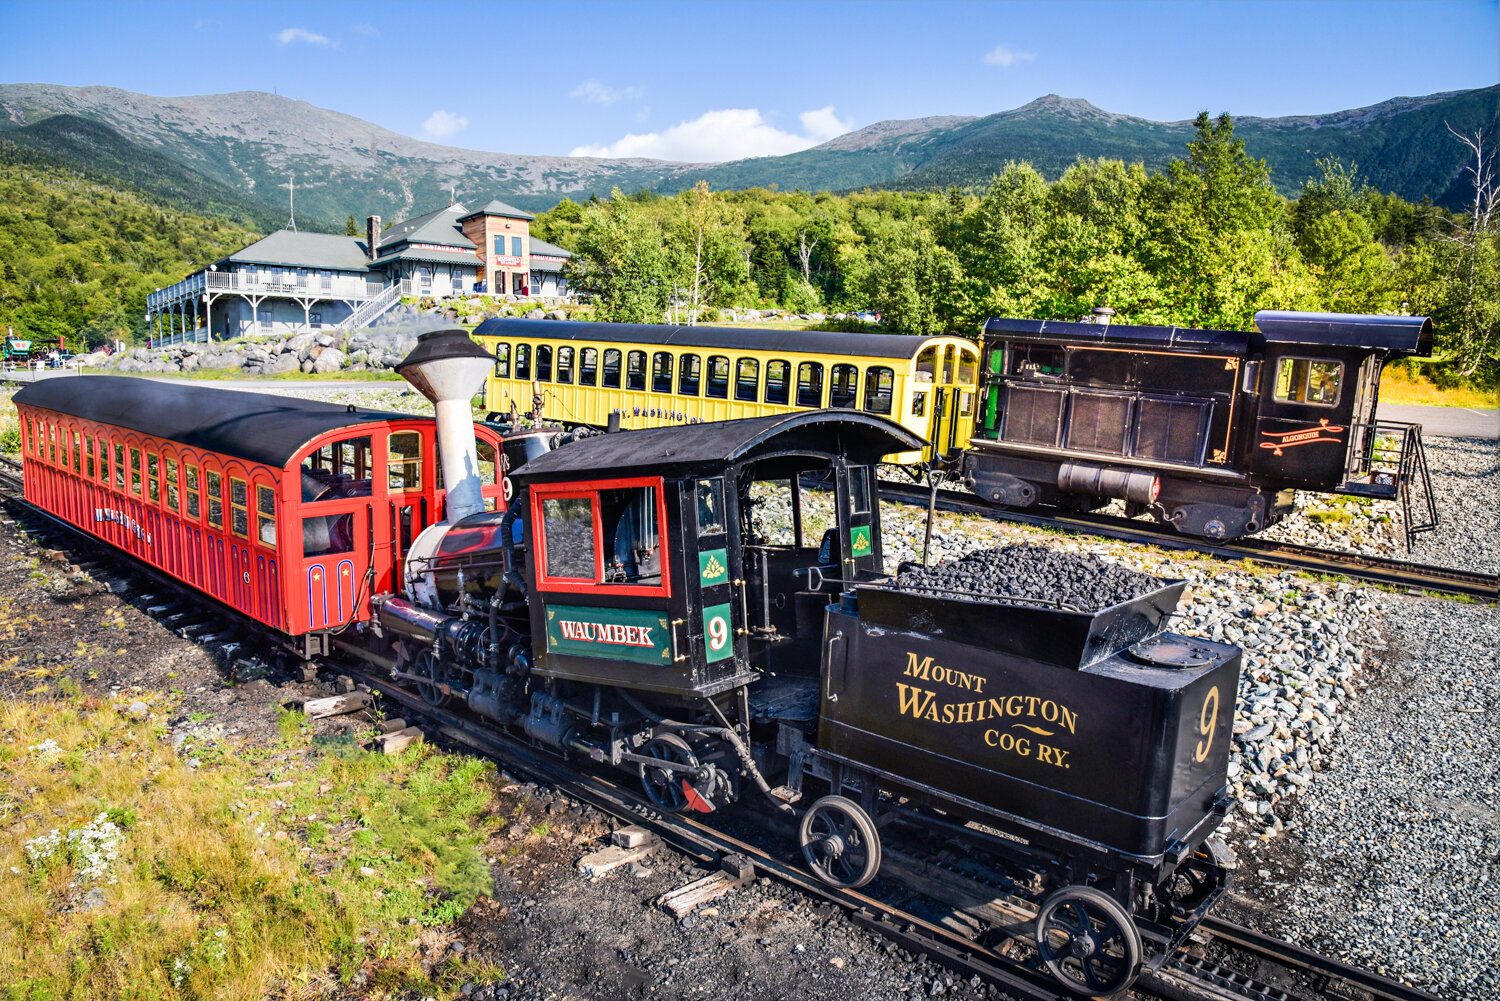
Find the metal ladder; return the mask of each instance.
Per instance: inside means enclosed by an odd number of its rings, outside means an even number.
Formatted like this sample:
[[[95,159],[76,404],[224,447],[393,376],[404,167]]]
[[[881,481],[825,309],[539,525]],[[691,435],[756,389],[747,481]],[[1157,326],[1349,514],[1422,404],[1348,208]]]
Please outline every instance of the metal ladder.
[[[1394,421],[1374,421],[1352,425],[1353,440],[1362,440],[1361,446],[1351,452],[1344,483],[1338,490],[1342,493],[1398,499],[1401,507],[1407,550],[1411,549],[1417,535],[1434,530],[1438,526],[1439,518],[1425,454],[1421,425]],[[1368,483],[1355,482],[1368,477]]]

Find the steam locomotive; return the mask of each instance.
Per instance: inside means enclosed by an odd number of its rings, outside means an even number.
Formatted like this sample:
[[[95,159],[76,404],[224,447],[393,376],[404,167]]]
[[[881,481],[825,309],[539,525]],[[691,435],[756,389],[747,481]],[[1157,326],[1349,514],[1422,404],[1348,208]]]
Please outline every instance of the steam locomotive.
[[[468,406],[494,361],[460,329],[427,333],[397,369],[435,404],[436,420],[300,400],[107,377],[41,381],[18,392],[28,499],[263,624],[303,658],[345,652],[381,666],[435,705],[450,703],[569,755],[632,772],[661,810],[711,812],[754,799],[796,818],[805,864],[830,886],[860,887],[879,874],[883,825],[901,820],[977,840],[1010,861],[1017,891],[1036,898],[1038,959],[1065,988],[1083,995],[1113,994],[1168,957],[1224,891],[1228,878],[1210,836],[1228,809],[1227,763],[1241,650],[1162,631],[1184,586],[1170,580],[1102,609],[1046,600],[904,588],[885,572],[874,469],[884,456],[924,448],[924,440],[882,416],[841,409],[606,434],[472,423]]]

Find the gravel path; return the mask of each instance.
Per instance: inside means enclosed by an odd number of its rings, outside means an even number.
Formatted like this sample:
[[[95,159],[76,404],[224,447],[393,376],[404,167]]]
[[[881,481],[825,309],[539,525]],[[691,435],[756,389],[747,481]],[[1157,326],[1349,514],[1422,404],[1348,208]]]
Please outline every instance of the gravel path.
[[[1429,437],[1425,447],[1439,513],[1439,526],[1435,531],[1419,536],[1410,558],[1426,563],[1495,574],[1500,572],[1500,442],[1494,439]]]

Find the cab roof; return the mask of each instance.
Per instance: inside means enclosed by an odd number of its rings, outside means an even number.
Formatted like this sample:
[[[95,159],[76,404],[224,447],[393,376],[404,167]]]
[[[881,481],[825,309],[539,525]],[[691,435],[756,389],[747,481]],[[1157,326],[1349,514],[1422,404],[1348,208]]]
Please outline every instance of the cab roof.
[[[119,376],[57,377],[30,383],[14,395],[15,403],[121,428],[282,469],[308,443],[326,431],[414,419],[411,415],[366,409],[320,401]]]
[[[857,464],[875,463],[887,454],[924,448],[927,442],[889,419],[850,410],[818,410],[701,424],[625,431],[585,438],[539,456],[510,474],[513,480],[523,484],[650,475],[670,476],[721,470],[740,463],[788,455],[829,457],[840,455]]]

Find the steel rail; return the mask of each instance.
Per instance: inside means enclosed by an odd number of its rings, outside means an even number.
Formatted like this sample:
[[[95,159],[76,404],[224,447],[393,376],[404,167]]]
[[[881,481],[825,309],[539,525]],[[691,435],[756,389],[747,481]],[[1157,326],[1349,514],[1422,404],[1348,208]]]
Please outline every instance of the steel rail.
[[[1170,527],[1103,515],[1059,512],[1047,515],[994,507],[965,492],[939,489],[936,504],[941,510],[971,514],[1045,528],[1061,529],[1125,541],[1149,544],[1181,551],[1191,551],[1226,560],[1251,560],[1316,573],[1342,575],[1370,582],[1471,597],[1487,601],[1500,600],[1500,576],[1312,547],[1303,547],[1252,538],[1222,542],[1181,535]],[[882,499],[925,508],[929,501],[929,488],[881,479],[879,487]]]

